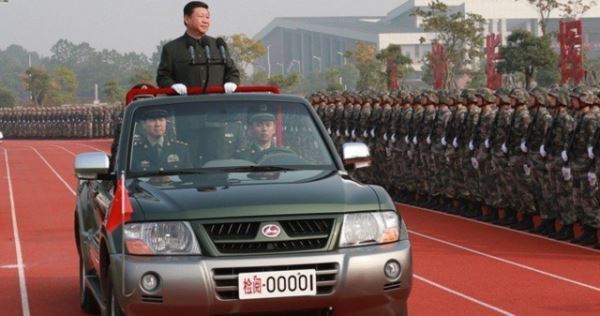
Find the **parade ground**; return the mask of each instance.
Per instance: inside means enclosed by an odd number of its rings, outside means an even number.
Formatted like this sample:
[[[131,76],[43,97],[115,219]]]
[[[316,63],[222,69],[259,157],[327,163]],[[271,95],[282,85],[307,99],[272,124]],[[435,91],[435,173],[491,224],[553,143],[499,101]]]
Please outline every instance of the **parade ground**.
[[[398,209],[406,221],[413,250],[414,283],[409,302],[409,313],[415,315],[600,315],[600,251],[587,247],[583,247],[430,210],[398,204]],[[6,141],[0,144],[0,294],[0,315],[84,315],[79,306],[78,266],[73,229],[73,216],[77,183],[73,168],[74,158],[78,153],[92,151],[109,151],[111,140],[100,140]]]

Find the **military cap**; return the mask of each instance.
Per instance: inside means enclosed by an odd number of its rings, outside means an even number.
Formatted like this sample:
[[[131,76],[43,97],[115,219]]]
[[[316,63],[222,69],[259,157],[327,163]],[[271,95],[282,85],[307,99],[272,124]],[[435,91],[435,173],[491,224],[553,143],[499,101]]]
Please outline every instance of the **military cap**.
[[[461,97],[465,99],[467,103],[477,103],[476,92],[474,89],[464,89],[461,95]]]
[[[530,95],[534,97],[535,98],[537,103],[547,107],[548,103],[548,95],[547,90],[541,87],[535,87],[535,88],[531,90]]]
[[[267,112],[260,112],[258,113],[252,114],[249,119],[249,121],[251,124],[256,122],[271,121],[275,121],[275,115],[272,114]]]
[[[527,91],[525,89],[521,88],[514,88],[511,92],[509,96],[520,104],[528,104],[529,100],[529,95]]]
[[[481,97],[485,102],[490,103],[496,102],[496,97],[491,89],[487,88],[481,88],[477,90],[476,95]]]
[[[163,118],[168,116],[168,112],[166,110],[160,109],[153,109],[155,110],[150,110],[143,113],[142,115],[142,119],[144,120],[160,118]]]

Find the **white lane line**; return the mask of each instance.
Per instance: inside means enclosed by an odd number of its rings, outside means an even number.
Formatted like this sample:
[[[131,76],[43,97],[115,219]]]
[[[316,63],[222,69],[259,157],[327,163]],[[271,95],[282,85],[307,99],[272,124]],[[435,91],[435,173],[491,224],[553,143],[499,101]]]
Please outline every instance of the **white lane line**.
[[[484,302],[475,298],[462,293],[444,286],[440,284],[425,278],[416,274],[413,274],[413,277],[417,279],[430,285],[465,299],[487,308],[495,311],[503,315],[511,316],[515,315],[500,308]]]
[[[57,147],[58,148],[62,149],[71,155],[75,157],[76,157],[76,154],[62,146],[53,144],[53,146]]]
[[[10,265],[4,265],[0,266],[0,269],[10,269],[23,268],[26,266],[17,264],[12,264]]]
[[[87,147],[98,151],[105,152],[106,152],[106,151],[93,146],[81,143],[76,143],[79,145]]]
[[[10,202],[11,210],[11,215],[13,230],[13,236],[15,243],[15,248],[17,259],[17,264],[19,279],[20,294],[21,298],[22,311],[24,316],[30,316],[29,302],[27,290],[26,283],[20,238],[18,226],[16,218],[16,211],[13,192],[12,183],[8,159],[8,153],[7,149],[3,147],[4,153],[5,163],[8,185]]]
[[[35,152],[50,169],[59,179],[67,188],[73,195],[76,195],[76,193],[71,187],[58,173],[43,156],[43,155],[40,154],[38,150],[33,147],[29,146],[27,147],[29,147]]]
[[[450,246],[469,252],[492,259],[511,265],[527,270],[534,272],[553,278],[566,282],[593,290],[600,293],[600,288],[589,284],[584,283],[538,269],[506,259],[492,255],[479,251],[463,246],[450,242],[443,240],[410,230],[407,231],[412,234]]]
[[[556,240],[552,238],[544,236],[513,229],[507,227],[496,225],[489,223],[480,221],[473,219],[463,217],[458,215],[441,212],[408,204],[396,202],[396,204],[406,207],[408,207],[420,210],[439,215],[444,216],[450,217],[491,227],[511,232],[552,242],[557,243],[571,247],[593,252],[600,253],[600,251],[593,248],[571,243],[569,242]]]

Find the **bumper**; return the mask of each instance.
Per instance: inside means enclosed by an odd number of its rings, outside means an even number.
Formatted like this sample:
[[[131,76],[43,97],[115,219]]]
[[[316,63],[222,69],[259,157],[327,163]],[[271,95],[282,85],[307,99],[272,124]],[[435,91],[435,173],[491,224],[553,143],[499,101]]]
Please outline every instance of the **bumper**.
[[[128,315],[163,315],[167,313],[175,313],[205,315],[326,310],[333,310],[334,315],[398,315],[405,310],[412,283],[412,263],[410,241],[402,241],[394,244],[343,249],[334,252],[284,255],[224,257],[147,257],[127,256],[125,260],[126,277],[125,281],[126,295],[121,290],[121,255],[113,255],[111,259],[113,282],[121,306]],[[254,271],[253,268],[306,266],[308,265],[325,266],[329,267],[335,266],[337,271],[327,283],[331,287],[316,296],[241,300],[230,296],[224,297],[221,292],[217,292],[215,277],[216,271],[244,269],[243,271]],[[147,293],[140,286],[141,277],[148,272],[159,274],[160,286],[155,292]],[[395,260],[400,263],[402,270],[398,280],[388,280],[384,274],[384,265],[390,260]],[[230,293],[238,293],[233,288]]]

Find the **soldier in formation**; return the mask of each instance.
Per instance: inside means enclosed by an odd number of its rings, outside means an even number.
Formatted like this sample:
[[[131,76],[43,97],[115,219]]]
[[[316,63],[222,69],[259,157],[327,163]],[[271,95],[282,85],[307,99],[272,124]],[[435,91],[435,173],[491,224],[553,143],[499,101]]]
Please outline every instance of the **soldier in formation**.
[[[471,218],[600,249],[598,234],[600,227],[600,192],[597,179],[600,171],[600,93],[585,86],[569,90],[564,87],[554,87],[548,90],[538,87],[530,91],[520,88],[510,90],[468,89],[461,91],[402,91],[385,94],[371,92],[315,93],[308,97],[340,151],[344,142],[362,142],[369,145],[374,165],[367,171],[359,170],[352,175],[361,181],[377,183],[386,187],[396,200]],[[582,225],[582,234],[575,235],[574,224]]]
[[[6,138],[46,139],[44,138],[61,139],[84,138],[105,138],[114,136],[114,130],[121,113],[122,113],[122,108],[118,106],[61,106],[57,107],[26,107],[0,108],[0,130]]]

